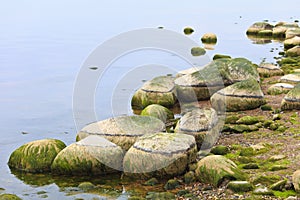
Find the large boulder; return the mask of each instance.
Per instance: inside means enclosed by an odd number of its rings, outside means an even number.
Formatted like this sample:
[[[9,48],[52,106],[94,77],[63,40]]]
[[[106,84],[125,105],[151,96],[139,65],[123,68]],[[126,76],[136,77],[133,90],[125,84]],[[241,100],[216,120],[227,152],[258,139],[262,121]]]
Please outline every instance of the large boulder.
[[[125,174],[128,176],[149,178],[150,177],[158,177],[160,178],[173,177],[177,175],[183,174],[186,170],[189,164],[195,161],[196,157],[197,149],[195,140],[193,136],[184,134],[176,133],[154,133],[145,135],[138,140],[129,150],[125,155],[123,165]]]
[[[64,149],[66,146],[62,141],[54,139],[44,139],[30,142],[25,144],[18,148],[11,154],[9,159],[8,164],[10,168],[32,173],[49,172],[51,168],[51,165],[54,159],[60,151]]]
[[[131,103],[133,109],[141,110],[149,105],[154,104],[158,104],[168,108],[173,107],[177,100],[174,91],[175,91],[175,87],[173,78],[169,76],[160,76],[146,82],[138,91],[136,91],[132,98]]]
[[[289,91],[283,99],[281,103],[281,109],[284,110],[294,110],[292,109],[300,110],[300,84],[297,84],[293,89]]]
[[[196,70],[199,68],[192,68],[188,74],[178,77],[175,81],[176,87],[177,97],[180,102],[189,102],[199,100],[206,100],[217,91],[225,87],[226,86],[252,77],[253,78],[259,80],[259,75],[253,63],[246,59],[242,58],[237,58],[233,59],[227,58],[221,58],[223,59],[218,59],[212,62],[200,70]],[[187,71],[180,73],[187,73]]]
[[[250,79],[239,82],[229,86],[215,93],[211,98],[211,102],[212,106],[215,110],[219,110],[223,111],[225,110],[229,112],[233,112],[254,109],[259,107],[265,103],[264,96],[260,86],[256,79],[250,78]]]
[[[219,131],[217,127],[216,127],[218,123],[218,117],[216,111],[213,109],[195,109],[193,110],[188,112],[182,116],[180,120],[179,120],[175,129],[175,132],[188,134],[194,136],[197,144],[198,149],[207,149],[211,147],[214,145],[219,135]]]
[[[122,116],[118,117],[112,118],[90,124],[83,128],[77,135],[77,141],[78,141],[90,135],[96,135],[101,136],[107,139],[123,148],[124,150],[128,150],[135,142],[137,138],[147,133],[153,133],[163,131],[165,130],[165,124],[160,120],[154,117],[148,116]]]
[[[99,136],[93,135],[88,137],[78,142],[74,143],[67,147],[58,154],[54,160],[51,168],[53,173],[57,174],[72,175],[90,175],[107,174],[115,172],[122,169],[122,164],[124,155],[124,151],[120,147],[113,143]]]
[[[174,119],[174,115],[173,112],[168,109],[167,108],[157,104],[153,104],[148,106],[141,112],[141,116],[151,116],[159,119],[165,123],[169,122]]]
[[[240,170],[234,162],[220,155],[212,155],[202,158],[197,164],[196,172],[196,176],[198,180],[204,183],[208,183],[213,185],[217,187],[218,186],[225,180],[223,179],[236,180],[243,180],[245,179],[245,175]]]

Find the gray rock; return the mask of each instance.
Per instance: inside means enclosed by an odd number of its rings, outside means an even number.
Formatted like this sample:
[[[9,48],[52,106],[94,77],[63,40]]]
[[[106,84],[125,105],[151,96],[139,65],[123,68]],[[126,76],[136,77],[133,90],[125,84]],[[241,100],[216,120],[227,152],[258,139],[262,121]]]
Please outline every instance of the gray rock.
[[[299,83],[300,81],[300,73],[294,73],[292,74],[288,74],[280,78],[281,83],[282,82],[291,83]]]
[[[53,173],[59,174],[74,175],[93,175],[114,173],[122,169],[122,163],[124,155],[124,151],[120,147],[104,138],[95,135],[91,135],[80,141],[72,144],[60,152],[55,158],[51,167]]]
[[[293,89],[288,92],[284,98],[281,103],[281,109],[284,110],[291,110],[295,109],[299,110],[300,108],[300,84],[297,84]]]
[[[217,126],[218,122],[218,117],[216,111],[213,109],[195,109],[191,111],[190,111],[183,115],[181,119],[178,122],[176,127],[174,131],[179,133],[183,133],[187,134],[192,135],[195,137],[198,149],[207,149],[214,145],[219,135],[220,131]]]
[[[134,143],[138,137],[142,136],[148,133],[153,133],[163,131],[165,130],[165,124],[160,120],[154,117],[148,116],[121,116],[119,117],[111,118],[90,124],[83,128],[77,135],[77,140],[80,140],[90,135],[96,135],[101,136],[107,139],[123,148],[124,150],[128,150]]]
[[[132,98],[131,103],[132,108],[135,109],[142,109],[152,104],[158,104],[168,108],[173,107],[177,100],[174,91],[175,93],[175,87],[173,78],[169,76],[160,76],[146,82],[138,91],[136,91]]]
[[[157,178],[166,177],[172,177],[176,175],[179,175],[185,172],[189,164],[195,161],[197,152],[196,143],[194,137],[189,135],[177,133],[156,133],[152,134],[148,134],[138,139],[138,141],[129,149],[124,158],[123,165],[125,174],[128,176],[134,177],[138,176],[140,178],[159,177]]]

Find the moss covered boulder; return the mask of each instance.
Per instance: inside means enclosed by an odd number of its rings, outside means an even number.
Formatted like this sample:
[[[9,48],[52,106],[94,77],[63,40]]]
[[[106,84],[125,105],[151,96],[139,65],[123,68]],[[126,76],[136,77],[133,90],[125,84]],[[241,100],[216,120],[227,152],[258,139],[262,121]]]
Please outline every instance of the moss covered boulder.
[[[78,141],[90,135],[96,135],[101,136],[107,139],[116,144],[125,150],[128,150],[135,142],[137,138],[147,133],[151,133],[163,131],[165,130],[165,124],[160,120],[154,117],[148,116],[122,116],[118,117],[112,118],[90,124],[83,128],[77,135],[77,141]]]
[[[273,27],[272,25],[266,22],[257,22],[253,24],[247,29],[247,30],[246,34],[249,35],[258,35],[259,33],[259,32],[268,30],[271,31],[272,31]]]
[[[296,36],[300,36],[300,28],[299,27],[296,27],[292,28],[288,28],[285,34],[286,36],[286,38],[292,38]]]
[[[270,63],[262,63],[257,69],[258,72],[261,77],[267,77],[276,76],[280,76],[284,74],[283,70],[279,68],[280,67],[274,65]]]
[[[296,46],[286,51],[286,55],[288,56],[295,57],[300,56],[300,46],[298,46],[300,45]]]
[[[267,92],[268,94],[273,95],[285,94],[289,92],[290,90],[294,88],[294,86],[290,84],[286,83],[277,83],[272,85],[268,88]]]
[[[214,44],[217,43],[217,38],[216,34],[212,33],[208,33],[204,34],[201,38],[201,41],[204,43]]]
[[[117,172],[118,170],[122,170],[122,165],[124,154],[122,148],[100,136],[93,135],[88,137],[78,142],[74,143],[67,147],[58,154],[54,160],[51,168],[52,172],[56,174],[73,175],[90,175],[107,174]]]
[[[189,164],[195,161],[196,157],[197,149],[195,140],[193,136],[179,133],[154,133],[145,135],[138,140],[128,151],[125,155],[123,165],[125,174],[129,176],[147,178],[151,177],[155,177],[162,178],[171,177],[182,174],[185,172]]]
[[[300,170],[298,170],[294,172],[292,176],[292,180],[293,184],[294,187],[297,192],[300,192]]]
[[[281,109],[284,110],[294,110],[292,109],[300,110],[300,84],[297,84],[293,89],[289,91],[283,99],[281,103]]]
[[[172,111],[171,111],[167,108],[157,104],[153,104],[148,106],[141,112],[142,117],[143,116],[151,116],[159,119],[165,123],[170,122],[173,118],[174,120],[174,115]]]
[[[10,168],[33,173],[46,172],[50,171],[52,162],[59,152],[65,148],[66,146],[62,141],[54,139],[44,139],[30,142],[23,145],[17,149],[11,154],[9,159],[8,164]]]
[[[173,78],[169,76],[160,76],[146,82],[140,89],[135,92],[133,96],[131,101],[131,105],[133,109],[142,109],[152,104],[158,104],[168,108],[173,107],[177,100],[174,92],[175,90],[175,86]]]
[[[224,110],[224,109],[229,112],[248,110],[254,109],[259,107],[265,103],[264,96],[261,89],[259,84],[255,79],[251,78],[250,79],[236,83],[221,90],[217,92],[211,97],[211,101],[212,107],[216,110]]]
[[[217,126],[218,122],[218,117],[216,111],[213,109],[195,109],[191,111],[190,111],[183,115],[181,119],[179,120],[175,129],[175,132],[179,133],[183,133],[191,135],[195,137],[198,149],[207,149],[212,147],[215,143],[219,135],[220,131]]]
[[[299,36],[295,36],[295,37],[288,39],[287,38],[284,42],[284,47],[285,49],[289,49],[295,46],[296,46],[300,45],[300,38]]]
[[[225,180],[223,179],[236,180],[244,180],[245,176],[237,166],[235,163],[221,155],[213,155],[205,157],[197,163],[196,175],[199,181],[211,184],[217,187],[218,186]]]
[[[252,77],[253,78],[259,81],[259,75],[253,63],[248,60],[244,58],[238,58],[232,59],[228,58],[216,59],[218,60],[213,61],[200,70],[197,68],[192,68],[188,74],[179,77],[175,79],[177,97],[180,102],[189,102],[197,100],[207,100],[217,91],[225,87],[226,86]]]

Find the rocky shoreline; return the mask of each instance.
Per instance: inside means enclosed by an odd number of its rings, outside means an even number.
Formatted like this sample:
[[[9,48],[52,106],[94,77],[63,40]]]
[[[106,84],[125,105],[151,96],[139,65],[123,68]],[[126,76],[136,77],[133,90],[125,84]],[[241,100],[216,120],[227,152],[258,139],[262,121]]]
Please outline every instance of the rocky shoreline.
[[[12,152],[8,164],[11,169],[29,173],[47,173],[77,176],[86,175],[99,176],[123,172],[123,176],[150,188],[160,187],[160,192],[148,192],[146,196],[131,195],[128,199],[279,199],[300,199],[300,158],[297,154],[300,149],[300,120],[298,110],[300,110],[300,60],[299,45],[300,29],[297,23],[278,22],[275,26],[263,21],[252,25],[247,31],[249,38],[279,38],[283,40],[284,52],[277,65],[270,63],[255,64],[244,58],[232,58],[227,56],[217,55],[214,60],[202,69],[195,71],[191,69],[180,72],[174,77],[168,76],[160,76],[146,82],[133,96],[131,103],[133,109],[141,109],[141,115],[116,117],[90,124],[77,133],[76,141],[67,147],[62,141],[51,139],[40,140],[25,144]],[[206,34],[202,41],[216,43],[217,39],[215,34]],[[94,192],[97,187],[91,183],[79,186],[88,192]],[[180,106],[180,117],[176,118],[172,109],[176,105]],[[192,50],[196,56],[201,56],[206,52],[196,53]],[[187,29],[185,34],[192,33],[192,29]]]

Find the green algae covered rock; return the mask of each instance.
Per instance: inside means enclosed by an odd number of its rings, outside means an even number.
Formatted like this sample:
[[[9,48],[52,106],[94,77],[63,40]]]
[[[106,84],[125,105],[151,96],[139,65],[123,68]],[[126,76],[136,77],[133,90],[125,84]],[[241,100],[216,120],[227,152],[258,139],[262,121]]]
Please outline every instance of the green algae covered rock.
[[[165,123],[169,122],[170,120],[174,119],[174,114],[168,109],[167,108],[157,104],[153,104],[148,106],[141,112],[141,116],[151,116],[159,119]]]
[[[10,168],[33,173],[46,172],[50,171],[52,162],[59,152],[65,148],[66,146],[62,141],[54,139],[44,139],[30,142],[23,145],[17,149],[11,154],[9,159],[8,164]]]
[[[174,91],[175,91],[175,87],[173,78],[169,76],[160,76],[146,82],[138,91],[136,91],[132,98],[131,103],[132,108],[135,109],[142,109],[152,104],[158,104],[168,108],[173,107],[177,100]]]
[[[198,47],[193,47],[191,50],[191,54],[194,56],[200,56],[205,55],[206,52],[204,48]]]
[[[17,196],[18,195],[12,194],[1,194],[0,196],[0,200],[23,200]]]
[[[294,109],[299,110],[300,108],[300,84],[297,84],[293,89],[289,91],[283,99],[281,103],[281,109],[284,110],[292,110]]]
[[[207,100],[217,91],[225,87],[226,86],[252,77],[258,81],[259,81],[259,75],[254,64],[248,60],[244,58],[238,58],[232,59],[226,58],[222,58],[214,61],[210,63],[200,70],[196,68],[192,68],[190,73],[184,74],[186,75],[181,75],[177,78],[175,80],[177,97],[180,102],[191,102],[197,100]]]
[[[183,133],[188,134],[194,136],[197,144],[198,149],[202,148],[207,149],[214,145],[219,135],[220,130],[219,130],[217,126],[218,122],[218,117],[216,111],[213,109],[195,109],[191,111],[190,111],[183,115],[181,119],[178,122],[174,131],[177,133]]]
[[[90,175],[107,174],[116,172],[122,169],[122,163],[124,155],[123,151],[120,147],[99,136],[93,135],[88,137],[78,142],[74,143],[67,147],[58,154],[55,158],[51,167],[52,172],[56,174],[71,175]]]
[[[153,177],[162,178],[173,177],[177,175],[183,174],[186,170],[189,164],[195,161],[197,152],[196,143],[194,137],[189,135],[178,133],[154,133],[145,135],[139,138],[137,142],[129,149],[124,158],[123,165],[125,175],[132,177],[147,178]]]
[[[148,192],[146,198],[146,199],[153,200],[174,200],[176,199],[174,194],[170,192]]]
[[[279,68],[280,67],[274,65],[270,63],[262,63],[257,69],[258,72],[261,77],[267,77],[276,76],[280,76],[284,74],[283,70]]]
[[[185,33],[183,34],[190,35],[194,32],[194,29],[190,27],[185,27],[187,28],[184,28],[183,32]]]
[[[244,180],[245,176],[237,166],[235,163],[221,155],[213,155],[205,157],[197,163],[196,175],[199,181],[211,184],[215,186],[219,186],[225,178],[232,180]]]
[[[105,138],[116,144],[125,150],[128,150],[135,142],[137,138],[147,133],[153,133],[163,131],[165,130],[165,124],[160,120],[154,117],[148,116],[121,116],[119,117],[111,118],[90,124],[83,128],[77,135],[77,140],[80,140],[90,135],[97,135]]]
[[[260,86],[256,80],[252,78],[250,78],[250,79],[236,83],[225,88],[215,93],[211,98],[212,107],[216,110],[224,110],[224,109],[229,112],[241,111],[245,110],[249,110],[257,108],[264,104],[265,104],[264,96],[260,87]],[[225,104],[224,102],[225,99]]]
[[[232,181],[228,183],[227,188],[235,192],[245,192],[252,191],[253,189],[253,185],[246,181]]]

